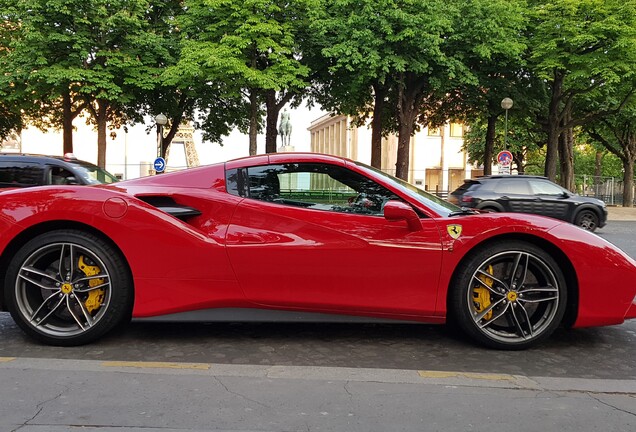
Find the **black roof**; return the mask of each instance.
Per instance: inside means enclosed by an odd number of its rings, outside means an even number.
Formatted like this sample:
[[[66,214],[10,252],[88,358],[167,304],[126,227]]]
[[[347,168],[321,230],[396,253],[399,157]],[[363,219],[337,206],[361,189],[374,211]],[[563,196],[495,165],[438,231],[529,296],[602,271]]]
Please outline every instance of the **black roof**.
[[[548,180],[548,178],[544,176],[535,175],[517,174],[511,175],[501,174],[497,175],[478,176],[475,180],[479,180],[498,179],[504,178],[525,179],[543,179]]]

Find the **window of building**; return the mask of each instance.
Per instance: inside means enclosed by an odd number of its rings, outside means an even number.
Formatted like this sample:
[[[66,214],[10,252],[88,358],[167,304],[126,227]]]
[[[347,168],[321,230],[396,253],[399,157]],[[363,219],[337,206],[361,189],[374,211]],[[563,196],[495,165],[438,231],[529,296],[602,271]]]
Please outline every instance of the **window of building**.
[[[425,190],[428,192],[435,193],[437,194],[441,192],[442,184],[442,170],[438,168],[427,168],[425,175]]]
[[[463,184],[465,177],[465,170],[461,168],[450,168],[449,171],[449,191],[452,191],[459,187]]]
[[[436,128],[432,127],[428,127],[428,136],[441,136],[441,128],[437,127]]]
[[[451,123],[450,126],[450,136],[453,137],[463,137],[464,128],[463,124],[459,123]]]

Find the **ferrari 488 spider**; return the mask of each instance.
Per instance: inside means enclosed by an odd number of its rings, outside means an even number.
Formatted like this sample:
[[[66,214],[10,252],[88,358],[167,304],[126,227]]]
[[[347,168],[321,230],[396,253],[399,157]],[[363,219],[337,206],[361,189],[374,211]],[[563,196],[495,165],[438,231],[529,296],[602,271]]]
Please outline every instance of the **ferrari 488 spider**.
[[[500,349],[522,349],[545,339],[560,325],[577,327],[619,324],[636,316],[636,262],[612,244],[567,222],[533,215],[477,212],[456,207],[402,181],[354,161],[326,155],[285,153],[259,156],[103,186],[48,186],[0,192],[0,274],[3,280],[0,304],[26,333],[44,343],[69,346],[93,341],[131,318],[158,317],[175,320],[321,320],[342,317],[436,323],[452,322],[478,343]]]

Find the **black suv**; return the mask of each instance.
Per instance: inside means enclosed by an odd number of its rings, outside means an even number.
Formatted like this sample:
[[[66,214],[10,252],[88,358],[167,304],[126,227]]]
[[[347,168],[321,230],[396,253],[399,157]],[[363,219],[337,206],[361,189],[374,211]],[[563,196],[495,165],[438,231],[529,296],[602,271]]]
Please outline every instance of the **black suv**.
[[[60,185],[75,184],[84,185],[112,183],[118,181],[116,177],[95,165],[88,162],[78,160],[73,155],[59,156],[50,156],[8,153],[1,153],[0,158],[0,188],[19,187],[27,187],[45,185]]]
[[[494,175],[480,177],[473,179],[465,180],[463,185],[451,193],[448,200],[458,206],[500,212],[510,212],[531,213],[561,219],[579,226],[587,230],[592,231],[605,225],[607,220],[607,208],[603,201],[593,198],[580,196],[572,193],[544,177],[525,175]]]

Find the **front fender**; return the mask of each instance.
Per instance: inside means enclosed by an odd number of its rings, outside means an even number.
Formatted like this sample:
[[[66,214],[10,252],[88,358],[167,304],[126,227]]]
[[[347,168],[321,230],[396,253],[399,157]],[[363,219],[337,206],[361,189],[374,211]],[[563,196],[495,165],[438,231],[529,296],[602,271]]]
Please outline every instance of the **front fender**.
[[[207,200],[201,203],[207,205],[205,214],[192,218],[193,223],[186,223],[132,196],[116,190],[88,187],[36,188],[32,191],[23,191],[10,201],[0,199],[0,218],[8,228],[0,234],[0,251],[4,252],[8,244],[22,233],[30,231],[37,232],[37,227],[58,222],[89,225],[115,244],[122,252],[131,270],[135,285],[135,316],[146,316],[179,311],[196,306],[210,298],[210,289],[215,289],[219,299],[225,298],[234,301],[242,296],[235,279],[225,248],[226,228],[234,208],[232,202]]]

